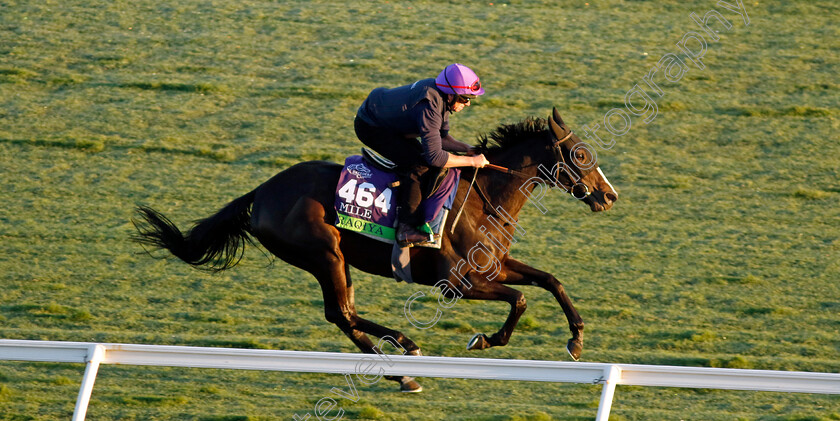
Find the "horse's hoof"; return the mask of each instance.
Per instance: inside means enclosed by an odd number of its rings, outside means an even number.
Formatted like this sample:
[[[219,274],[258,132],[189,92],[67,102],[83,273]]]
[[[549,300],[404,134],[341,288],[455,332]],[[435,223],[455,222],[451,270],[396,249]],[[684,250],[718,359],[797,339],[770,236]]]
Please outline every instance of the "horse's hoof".
[[[569,354],[574,361],[579,361],[580,357],[582,353],[582,344],[580,340],[570,339],[567,344],[566,349]]]
[[[419,348],[408,352],[407,354],[413,356],[422,356],[421,350]]]
[[[487,348],[490,346],[488,339],[483,333],[479,333],[472,337],[467,346],[466,350],[473,350],[477,349],[479,350]]]
[[[401,381],[400,387],[400,391],[404,393],[420,393],[423,389],[421,385],[417,382],[416,382],[414,378],[408,377],[404,377]]]

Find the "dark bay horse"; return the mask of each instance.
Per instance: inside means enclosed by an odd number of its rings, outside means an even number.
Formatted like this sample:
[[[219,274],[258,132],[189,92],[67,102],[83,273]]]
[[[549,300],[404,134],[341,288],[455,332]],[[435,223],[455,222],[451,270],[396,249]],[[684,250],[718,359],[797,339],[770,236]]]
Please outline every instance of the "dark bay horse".
[[[619,196],[597,165],[595,155],[565,124],[555,109],[548,119],[528,119],[516,124],[504,125],[480,139],[479,147],[496,169],[464,169],[455,200],[455,209],[463,205],[463,212],[454,230],[449,231],[457,212],[449,214],[440,249],[410,248],[412,276],[416,283],[446,287],[450,298],[505,301],[510,304],[510,312],[500,330],[490,336],[478,334],[469,341],[468,350],[506,345],[526,305],[523,294],[507,285],[535,285],[552,293],[565,313],[572,335],[565,348],[576,361],[581,355],[584,324],[560,282],[553,276],[510,257],[507,252],[522,230],[517,223],[519,212],[528,200],[534,201],[552,189],[566,190],[588,205],[593,212],[609,210]],[[279,173],[252,191],[234,200],[214,215],[197,222],[185,236],[166,216],[148,207],[140,207],[135,240],[147,245],[166,249],[188,264],[223,270],[238,264],[245,243],[255,238],[269,251],[283,260],[314,275],[322,288],[326,320],[335,324],[365,353],[380,352],[366,335],[392,339],[406,354],[420,355],[420,348],[404,334],[359,317],[355,308],[353,287],[349,267],[388,278],[393,277],[390,262],[392,245],[335,227],[336,214],[333,208],[341,164],[312,161],[297,164]],[[420,386],[410,377],[394,377],[405,391],[420,391]]]

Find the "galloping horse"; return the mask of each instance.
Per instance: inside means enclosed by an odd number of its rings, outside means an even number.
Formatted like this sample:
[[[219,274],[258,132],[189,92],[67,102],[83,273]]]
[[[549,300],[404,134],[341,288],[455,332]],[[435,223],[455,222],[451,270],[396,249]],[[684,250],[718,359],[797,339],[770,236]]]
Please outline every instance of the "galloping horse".
[[[521,209],[537,187],[543,195],[549,188],[564,189],[588,205],[593,212],[609,210],[619,196],[597,165],[595,156],[566,125],[555,109],[548,119],[527,119],[517,124],[503,125],[481,138],[479,147],[497,171],[465,169],[455,197],[455,207],[463,207],[463,213],[453,230],[449,230],[456,217],[455,211],[449,214],[440,249],[410,248],[412,278],[418,283],[450,288],[449,293],[467,299],[506,301],[511,309],[501,329],[490,337],[479,333],[469,341],[468,350],[506,345],[526,305],[523,294],[507,285],[536,285],[552,293],[565,313],[572,335],[565,347],[574,360],[578,360],[582,351],[583,322],[561,284],[555,277],[509,257],[508,251],[519,227],[516,222]],[[135,240],[150,246],[167,249],[186,263],[224,271],[239,262],[245,243],[255,238],[269,251],[283,260],[314,275],[320,284],[323,294],[326,320],[335,324],[366,354],[378,351],[367,335],[393,339],[407,354],[420,355],[420,348],[404,334],[360,317],[356,311],[349,267],[385,277],[391,277],[391,245],[335,227],[336,213],[333,206],[341,165],[327,162],[311,161],[297,164],[279,173],[252,191],[234,200],[214,215],[197,222],[185,236],[166,216],[148,207],[138,208],[141,221],[135,221],[138,231]],[[410,377],[391,377],[400,382],[402,391],[420,391],[420,386]],[[477,253],[470,253],[478,244],[482,245],[483,262],[477,262]],[[498,229],[494,235],[487,227],[492,225]]]

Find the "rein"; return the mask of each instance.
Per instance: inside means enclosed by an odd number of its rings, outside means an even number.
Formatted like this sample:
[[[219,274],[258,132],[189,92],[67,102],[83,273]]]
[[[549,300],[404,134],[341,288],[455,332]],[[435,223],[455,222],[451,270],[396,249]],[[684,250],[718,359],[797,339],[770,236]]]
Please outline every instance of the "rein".
[[[462,213],[468,198],[474,185],[479,196],[482,200],[485,213],[498,219],[502,219],[479,184],[475,183],[479,168],[475,168],[469,187],[451,227],[452,234]],[[582,200],[591,194],[588,186],[569,177],[570,186],[560,181],[559,176],[561,170],[559,166],[555,175],[554,173],[554,182],[561,185],[571,195],[577,199]],[[552,143],[552,147],[558,159],[558,163],[562,163],[568,166],[561,150],[560,145],[570,139],[574,132],[570,130],[562,139],[556,140],[557,138],[551,131]],[[523,178],[531,178],[532,176],[521,171],[523,167],[517,170],[494,164],[488,164],[483,167],[492,170],[506,174]],[[575,191],[579,186],[583,186],[578,189],[581,194],[576,196]]]
[[[520,171],[514,170],[506,167],[493,164],[488,164],[483,168],[486,168],[501,172],[512,175],[516,175],[525,178],[530,178],[530,176]],[[573,135],[573,131],[569,131],[569,133],[563,138],[553,142],[552,147],[556,149],[561,144],[567,140]],[[562,154],[558,154],[559,160],[564,162],[566,161],[562,158]]]
[[[467,192],[456,215],[451,227],[450,232],[452,234],[454,234],[455,227],[456,227],[459,219],[464,209],[467,200],[471,192],[476,180],[478,170],[476,169],[473,174],[472,180],[471,181]]]
[[[510,175],[514,175],[525,178],[531,178],[523,172],[511,169],[506,167],[493,164],[487,164],[482,168],[485,168],[505,173]]]

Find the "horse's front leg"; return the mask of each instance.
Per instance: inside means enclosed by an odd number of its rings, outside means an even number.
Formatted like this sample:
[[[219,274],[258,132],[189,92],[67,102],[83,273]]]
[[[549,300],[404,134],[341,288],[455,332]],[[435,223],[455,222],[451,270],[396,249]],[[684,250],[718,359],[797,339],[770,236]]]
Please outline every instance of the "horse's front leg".
[[[532,285],[541,287],[552,293],[562,308],[567,318],[571,332],[573,336],[568,342],[566,348],[572,358],[577,362],[582,352],[582,339],[584,324],[582,319],[574,307],[562,284],[551,274],[534,268],[512,258],[506,258],[503,264],[502,273],[506,276],[500,276],[499,282],[506,284],[519,285]]]
[[[468,350],[488,348],[494,346],[503,346],[507,344],[519,319],[526,309],[526,300],[521,292],[496,282],[490,281],[479,275],[470,277],[471,286],[465,288],[463,283],[459,289],[463,294],[462,299],[469,299],[503,301],[508,302],[511,307],[509,314],[501,329],[496,333],[489,337],[481,333],[475,335],[469,342],[467,346]]]

